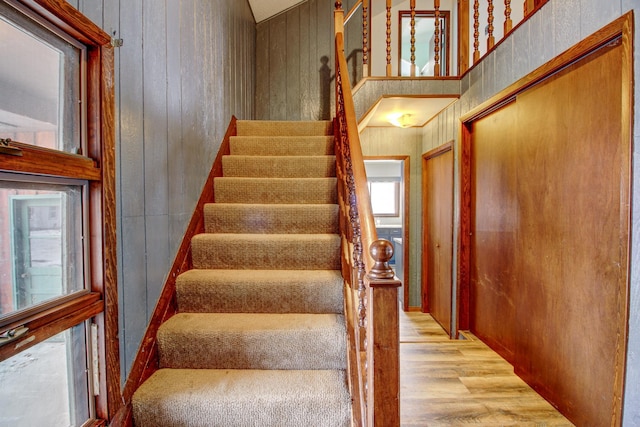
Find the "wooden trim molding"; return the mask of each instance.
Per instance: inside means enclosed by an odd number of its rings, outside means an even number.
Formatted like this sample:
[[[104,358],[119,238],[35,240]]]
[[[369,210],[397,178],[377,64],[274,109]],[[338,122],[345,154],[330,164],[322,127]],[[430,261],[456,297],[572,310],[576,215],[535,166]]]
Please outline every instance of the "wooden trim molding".
[[[87,103],[86,134],[87,152],[80,156],[17,144],[24,154],[22,158],[3,159],[3,170],[10,172],[26,172],[37,175],[75,178],[89,181],[89,195],[88,199],[90,244],[89,255],[91,298],[102,293],[102,298],[93,302],[78,299],[76,309],[64,317],[42,326],[46,330],[43,336],[60,328],[68,328],[71,322],[78,323],[93,316],[99,330],[100,393],[96,398],[96,415],[99,419],[106,420],[121,407],[119,342],[118,337],[118,314],[116,248],[115,145],[115,117],[114,54],[110,36],[65,0],[6,0],[11,4],[31,10],[39,17],[65,32],[86,46],[87,53],[86,94]],[[30,163],[29,169],[24,167],[25,163]]]

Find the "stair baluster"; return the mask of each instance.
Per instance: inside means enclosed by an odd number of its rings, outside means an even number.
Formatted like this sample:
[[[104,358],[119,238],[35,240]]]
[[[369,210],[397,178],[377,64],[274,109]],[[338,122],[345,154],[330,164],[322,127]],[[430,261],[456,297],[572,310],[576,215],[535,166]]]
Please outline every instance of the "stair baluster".
[[[512,12],[511,5],[511,0],[505,0],[505,11],[504,34],[505,36],[510,32],[512,28],[513,23],[512,25],[511,12]]]
[[[474,0],[474,7],[473,5],[474,12],[473,16],[474,40],[474,44],[473,61],[474,65],[480,58],[479,43],[479,0]]]
[[[434,6],[435,12],[434,23],[435,27],[434,32],[434,76],[438,78],[441,74],[440,57],[441,43],[440,32],[441,34],[440,25],[440,0],[434,0]]]
[[[386,2],[386,76],[392,76],[391,53],[391,15],[392,1],[388,0]]]
[[[415,43],[416,39],[415,38],[415,18],[416,14],[415,7],[415,0],[410,0],[410,8],[411,18],[410,22],[411,32],[410,31],[411,36],[410,40],[411,46],[410,50],[411,54],[410,61],[411,59],[411,69],[410,73],[411,77],[416,76],[415,53],[416,48]]]
[[[488,15],[488,28],[487,47],[487,51],[494,47],[495,42],[494,31],[494,17],[493,13],[494,9],[493,0],[488,0],[488,9],[487,7]]]

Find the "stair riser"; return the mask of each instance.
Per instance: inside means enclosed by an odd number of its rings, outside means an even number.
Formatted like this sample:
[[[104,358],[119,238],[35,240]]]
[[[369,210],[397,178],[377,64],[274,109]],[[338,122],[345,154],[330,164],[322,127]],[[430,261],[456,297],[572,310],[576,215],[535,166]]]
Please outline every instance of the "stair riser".
[[[236,126],[238,135],[249,135],[253,136],[264,135],[271,136],[275,135],[288,136],[301,135],[303,136],[308,135],[312,136],[317,135],[331,135],[333,132],[333,123],[330,121],[302,121],[298,122],[278,121],[252,121],[238,120]]]
[[[230,138],[230,155],[261,156],[317,156],[334,155],[335,151],[333,137],[244,137],[239,136]]]
[[[223,166],[223,175],[226,177],[251,177],[274,178],[290,178],[294,177],[305,178],[309,178],[336,177],[335,156],[321,156],[305,157],[291,156],[287,157],[277,156],[235,156],[224,156],[222,160]]]
[[[259,233],[278,234],[312,234],[339,233],[338,210],[338,205],[298,205],[230,204],[217,203],[205,205],[205,233],[242,233],[255,234]]]
[[[293,239],[286,239],[279,235],[257,235],[238,239],[237,235],[213,235],[203,234],[193,237],[192,242],[192,255],[194,268],[201,269],[245,269],[336,270],[340,268],[340,238],[336,235],[324,235],[308,237],[304,235],[290,235],[294,236],[303,236]]]
[[[165,369],[155,373],[134,396],[132,404],[136,427],[245,427],[249,426],[272,427],[298,427],[303,426],[350,427],[350,399],[346,386],[346,380],[344,371],[293,371],[183,370],[171,370]]]
[[[282,204],[337,204],[337,190],[335,178],[320,178],[292,179],[274,178],[268,179],[246,178],[215,178],[214,185],[215,202],[222,203]]]
[[[181,333],[167,333],[161,328],[157,336],[160,356],[160,367],[165,368],[215,369],[268,369],[279,370],[346,369],[346,349],[344,329],[334,328],[322,331],[317,328],[293,330],[262,330],[235,332],[231,331],[216,331],[188,330]]]
[[[176,284],[179,313],[204,313],[208,312],[229,313],[332,313],[339,314],[343,312],[342,289],[341,280],[303,281],[270,281],[267,276],[264,281],[260,281],[261,274],[257,272],[255,281],[246,281],[220,280],[214,277],[207,280],[194,280],[179,276]]]

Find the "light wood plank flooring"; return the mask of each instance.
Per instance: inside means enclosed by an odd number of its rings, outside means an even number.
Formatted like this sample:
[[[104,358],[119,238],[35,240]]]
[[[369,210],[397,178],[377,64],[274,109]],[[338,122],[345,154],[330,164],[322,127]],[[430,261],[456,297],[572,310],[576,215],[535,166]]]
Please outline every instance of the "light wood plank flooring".
[[[401,413],[401,425],[426,427],[467,425],[482,426],[569,426],[573,425],[517,376],[513,373],[513,367],[478,339],[470,335],[469,340],[450,340],[444,331],[430,315],[416,312],[400,312]]]

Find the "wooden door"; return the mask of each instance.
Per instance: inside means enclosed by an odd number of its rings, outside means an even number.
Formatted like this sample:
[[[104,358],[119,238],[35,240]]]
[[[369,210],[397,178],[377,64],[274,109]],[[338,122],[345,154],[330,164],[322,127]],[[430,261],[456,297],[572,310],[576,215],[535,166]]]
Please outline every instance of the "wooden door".
[[[452,144],[450,143],[423,155],[423,246],[422,250],[423,260],[422,308],[424,312],[429,312],[440,325],[452,336],[452,324],[452,271],[453,229],[453,157]]]

